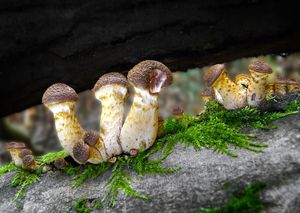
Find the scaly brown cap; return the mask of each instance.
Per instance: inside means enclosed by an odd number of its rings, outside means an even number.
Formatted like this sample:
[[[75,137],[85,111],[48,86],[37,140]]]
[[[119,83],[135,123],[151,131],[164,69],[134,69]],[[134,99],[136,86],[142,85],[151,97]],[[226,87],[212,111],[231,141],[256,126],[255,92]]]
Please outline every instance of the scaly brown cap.
[[[218,64],[211,66],[204,74],[204,80],[207,85],[207,86],[211,87],[214,83],[222,73],[223,72],[227,72],[225,68],[225,65],[223,64]]]
[[[285,82],[289,85],[299,85],[299,82],[298,82],[294,80],[292,80],[290,79]]]
[[[65,160],[64,158],[59,158],[54,161],[54,166],[58,169],[65,169],[68,165],[68,164]]]
[[[249,64],[248,69],[256,72],[270,74],[272,73],[272,69],[268,64],[261,60],[255,60],[253,61]]]
[[[73,155],[76,160],[81,163],[86,163],[89,158],[90,151],[90,147],[86,144],[82,142],[84,141],[79,141],[81,142],[78,142],[74,145],[73,150]]]
[[[26,145],[24,143],[18,142],[11,142],[6,145],[7,150],[14,149],[22,149],[26,148]]]
[[[32,155],[32,151],[28,149],[24,149],[19,153],[19,157],[22,158],[27,155]]]
[[[93,91],[95,92],[101,88],[102,86],[116,84],[116,85],[120,85],[126,87],[128,87],[128,83],[126,78],[123,74],[116,72],[110,72],[112,73],[107,73],[101,76],[94,86]]]
[[[131,83],[136,87],[147,89],[150,87],[150,83],[153,77],[151,73],[153,71],[158,71],[155,73],[162,73],[167,77],[164,80],[162,87],[165,87],[171,84],[172,84],[173,78],[172,73],[168,67],[161,63],[153,60],[145,60],[134,66],[128,73],[127,77],[129,82]]]
[[[31,155],[27,155],[22,158],[23,164],[26,168],[28,168],[34,164],[35,164],[35,161],[33,156]]]
[[[58,83],[54,84],[47,89],[43,95],[42,99],[42,103],[45,104],[51,104],[65,102],[75,102],[78,100],[78,96],[75,90],[69,86],[65,84],[61,83]]]
[[[97,143],[100,137],[98,133],[99,132],[97,132],[93,130],[89,130],[85,132],[83,139],[84,143],[89,144],[87,145],[93,146]]]
[[[214,92],[212,88],[210,87],[206,87],[200,92],[200,96],[202,97],[211,96],[213,97],[214,96]]]
[[[279,79],[274,82],[276,84],[287,84],[287,80],[285,79]]]

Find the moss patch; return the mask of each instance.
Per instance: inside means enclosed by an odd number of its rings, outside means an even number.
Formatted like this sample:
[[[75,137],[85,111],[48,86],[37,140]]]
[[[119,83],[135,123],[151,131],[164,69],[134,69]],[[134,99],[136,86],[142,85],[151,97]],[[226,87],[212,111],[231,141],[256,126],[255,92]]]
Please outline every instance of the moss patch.
[[[215,208],[203,208],[199,210],[199,213],[241,213],[258,212],[262,211],[264,208],[264,204],[261,199],[259,194],[266,186],[266,184],[261,182],[254,182],[250,184],[244,189],[239,191],[235,191],[224,206]]]
[[[82,165],[71,165],[65,169],[66,173],[71,176],[74,180],[72,187],[77,187],[89,179],[94,179],[110,169],[111,175],[107,182],[105,195],[100,202],[107,203],[111,206],[115,206],[119,192],[123,192],[126,196],[132,196],[143,199],[150,199],[146,196],[141,194],[131,186],[133,180],[130,176],[129,170],[142,177],[147,174],[169,174],[177,171],[180,167],[172,168],[165,168],[161,165],[164,161],[172,152],[174,145],[179,143],[188,146],[193,146],[197,151],[206,148],[235,157],[238,156],[230,149],[235,148],[241,148],[256,152],[262,152],[262,148],[267,144],[262,144],[251,141],[254,136],[240,132],[241,128],[248,126],[265,129],[276,128],[275,126],[270,126],[269,123],[275,120],[295,113],[294,111],[299,108],[299,102],[293,102],[285,108],[285,112],[262,112],[256,109],[246,107],[246,108],[238,110],[230,111],[225,110],[222,106],[215,102],[208,103],[204,112],[196,116],[184,115],[182,119],[177,120],[172,118],[166,120],[164,124],[164,135],[149,149],[140,153],[135,157],[124,155],[119,156],[116,164],[105,163],[94,165],[90,164]],[[13,171],[17,171],[12,180],[12,186],[18,186],[19,190],[15,197],[18,198],[24,195],[24,191],[29,185],[38,181],[44,165],[53,163],[57,159],[69,155],[64,151],[54,153],[49,153],[43,156],[37,158],[37,162],[40,167],[37,171],[31,171],[22,169],[11,164],[5,165],[0,167],[0,175]],[[158,152],[159,157],[155,159],[149,159],[151,155]],[[80,201],[77,206],[84,206],[84,202]]]

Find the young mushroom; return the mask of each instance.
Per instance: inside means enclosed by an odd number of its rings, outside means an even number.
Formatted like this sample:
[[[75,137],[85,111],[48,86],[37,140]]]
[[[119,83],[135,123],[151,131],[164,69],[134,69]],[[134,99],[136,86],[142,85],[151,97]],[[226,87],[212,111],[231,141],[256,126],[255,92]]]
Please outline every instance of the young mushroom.
[[[22,150],[26,148],[26,146],[24,143],[12,142],[11,142],[6,145],[7,152],[8,151],[10,153],[12,160],[16,166],[21,166],[23,165],[23,161],[21,157],[18,155],[20,154]]]
[[[135,91],[134,99],[121,131],[120,139],[123,151],[132,155],[136,155],[141,149],[147,149],[154,143],[157,136],[158,128],[158,104],[159,94],[162,88],[171,84],[173,80],[172,73],[165,65],[159,62],[151,60],[147,60],[142,62],[141,62],[132,68],[128,73],[128,82],[134,87]]]
[[[58,170],[62,170],[65,169],[68,165],[67,161],[63,158],[59,158],[55,160],[54,163],[55,168],[60,169]]]
[[[215,99],[215,95],[213,89],[210,87],[205,87],[202,91],[201,89],[200,95],[204,101],[205,104],[210,101],[211,101]]]
[[[251,80],[248,87],[247,101],[249,106],[256,107],[264,100],[266,95],[265,92],[266,87],[267,83],[267,78],[272,72],[272,70],[270,66],[263,61],[261,60],[255,60],[249,64],[248,68],[251,78]]]
[[[181,119],[183,116],[184,112],[183,108],[179,107],[175,107],[172,111],[172,115],[176,118],[174,119]]]
[[[296,92],[300,91],[300,83],[296,81],[292,80],[287,80],[287,92],[289,93]]]
[[[274,91],[276,95],[278,95],[283,96],[287,94],[287,80],[280,79],[280,80],[275,81],[274,84]]]
[[[62,146],[72,157],[76,161],[79,163],[84,163],[75,157],[73,151],[75,144],[77,149],[82,148],[84,145],[83,141],[81,140],[83,136],[84,132],[76,118],[74,112],[74,108],[75,104],[78,99],[78,96],[74,89],[65,84],[60,83],[56,83],[48,88],[45,92],[43,96],[42,101],[45,106],[53,112],[54,118],[57,135]]]
[[[215,99],[227,109],[230,110],[235,109],[242,108],[246,106],[246,94],[247,94],[245,89],[240,87],[230,80],[227,74],[227,71],[224,64],[218,64],[211,67],[206,71],[204,75],[204,79],[207,85],[208,86],[213,88],[215,96]]]
[[[35,170],[37,167],[37,165],[33,155],[26,155],[22,157],[22,162],[23,162],[22,166],[23,168]]]
[[[120,134],[123,122],[124,110],[124,104],[125,98],[127,94],[128,85],[127,78],[122,74],[115,72],[105,74],[99,78],[93,89],[96,98],[101,102],[102,106],[102,110],[100,120],[100,137],[104,144],[106,149],[107,155],[111,157],[118,155],[122,153],[122,149],[120,143]]]
[[[108,157],[106,151],[105,146],[99,135],[96,131],[92,130],[89,130],[85,132],[83,139],[84,143],[88,145],[90,148],[90,155],[88,161],[89,162],[95,164],[96,164],[107,161],[108,159]]]

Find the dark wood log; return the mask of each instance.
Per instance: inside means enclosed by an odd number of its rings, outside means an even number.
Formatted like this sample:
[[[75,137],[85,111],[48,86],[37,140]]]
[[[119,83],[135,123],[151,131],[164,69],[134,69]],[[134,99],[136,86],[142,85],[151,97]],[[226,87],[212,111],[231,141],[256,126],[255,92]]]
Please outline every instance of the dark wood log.
[[[120,71],[125,72],[135,64],[144,59],[153,59],[161,61],[170,67],[173,71],[220,62],[225,62],[237,58],[269,53],[291,52],[300,50],[300,32],[297,2],[264,0],[230,0],[224,1],[206,0],[202,1],[194,0],[171,0],[167,1],[141,0],[92,0],[88,1],[78,0],[1,0],[0,5],[0,92],[1,99],[0,110],[0,117],[21,110],[33,105],[41,103],[42,94],[47,87],[56,82],[64,82],[75,88],[78,92],[91,88],[96,81],[103,73],[111,71]]]

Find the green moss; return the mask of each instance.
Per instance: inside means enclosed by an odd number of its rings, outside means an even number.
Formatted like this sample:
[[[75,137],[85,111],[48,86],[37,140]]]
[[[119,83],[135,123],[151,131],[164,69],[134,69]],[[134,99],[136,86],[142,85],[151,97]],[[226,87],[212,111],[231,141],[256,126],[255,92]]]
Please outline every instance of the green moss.
[[[92,210],[92,208],[87,207],[88,200],[83,198],[80,199],[74,202],[74,207],[76,212],[79,213],[90,213]]]
[[[201,209],[200,208],[199,213],[242,213],[259,212],[263,210],[264,209],[264,205],[261,199],[259,194],[266,186],[264,183],[260,182],[255,182],[250,184],[246,187],[246,188],[240,191],[235,191],[232,196],[223,207],[213,208],[207,208]]]
[[[32,184],[38,181],[39,179],[39,175],[30,171],[25,170],[21,170],[13,177],[11,185],[14,187],[20,187],[18,191],[15,196],[15,199],[17,199],[23,196],[24,196],[24,192],[27,187]]]
[[[52,163],[56,160],[60,158],[64,158],[70,155],[66,152],[67,151],[62,150],[61,151],[48,153],[44,155],[37,158],[37,160],[38,164],[42,165],[46,165]]]
[[[89,213],[93,211],[94,210],[98,210],[102,208],[103,207],[101,201],[92,199],[81,198],[81,199],[74,201],[73,204],[74,208],[77,213]]]
[[[171,118],[166,120],[164,124],[164,135],[149,149],[140,153],[135,157],[124,155],[119,156],[116,164],[104,163],[96,165],[88,164],[84,165],[68,166],[64,171],[74,179],[73,187],[77,187],[89,179],[95,179],[105,172],[111,170],[111,175],[107,182],[105,195],[101,202],[109,203],[110,206],[115,206],[119,192],[123,192],[126,196],[132,196],[143,199],[148,199],[148,197],[140,193],[131,187],[133,180],[130,176],[132,172],[142,177],[147,174],[169,174],[177,171],[180,167],[172,168],[166,168],[162,166],[163,162],[171,153],[175,144],[180,143],[186,146],[192,146],[197,150],[204,148],[211,149],[219,153],[227,154],[233,157],[238,157],[231,149],[234,148],[241,148],[257,152],[261,152],[266,145],[250,141],[254,136],[240,132],[241,128],[249,126],[267,129],[276,127],[268,125],[272,121],[295,113],[295,109],[299,109],[299,102],[294,102],[287,106],[285,112],[261,112],[256,109],[246,107],[240,110],[228,111],[215,102],[209,102],[204,112],[196,116],[184,115],[182,119],[178,120]],[[25,170],[15,166],[11,163],[0,167],[0,175],[13,171],[17,171],[12,180],[12,185],[20,188],[16,195],[16,199],[23,195],[26,188],[30,185],[38,181],[44,165],[50,164],[57,159],[66,157],[69,154],[64,151],[60,151],[55,153],[49,153],[36,159],[40,168],[36,171]],[[78,209],[84,209],[85,202],[78,202]],[[158,153],[157,157],[153,160],[152,155]]]
[[[261,152],[263,147],[267,146],[266,144],[256,143],[252,141],[253,135],[246,134],[241,132],[241,128],[249,126],[266,129],[277,128],[274,126],[269,126],[269,123],[277,119],[282,118],[295,113],[296,112],[288,110],[285,112],[261,112],[256,109],[247,107],[242,109],[229,111],[223,108],[222,106],[215,102],[209,102],[206,107],[205,111],[197,116],[184,115],[182,119],[178,120],[171,118],[165,121],[164,136],[157,141],[164,141],[168,144],[164,148],[164,155],[167,156],[171,153],[175,144],[180,143],[186,146],[193,146],[195,150],[199,150],[202,148],[208,148],[220,153],[224,153],[236,158],[238,156],[229,147],[247,149],[256,152]]]
[[[8,163],[10,164],[5,164],[1,166],[0,167],[0,176],[5,174],[9,172],[16,171],[19,169],[19,168],[12,163]]]

